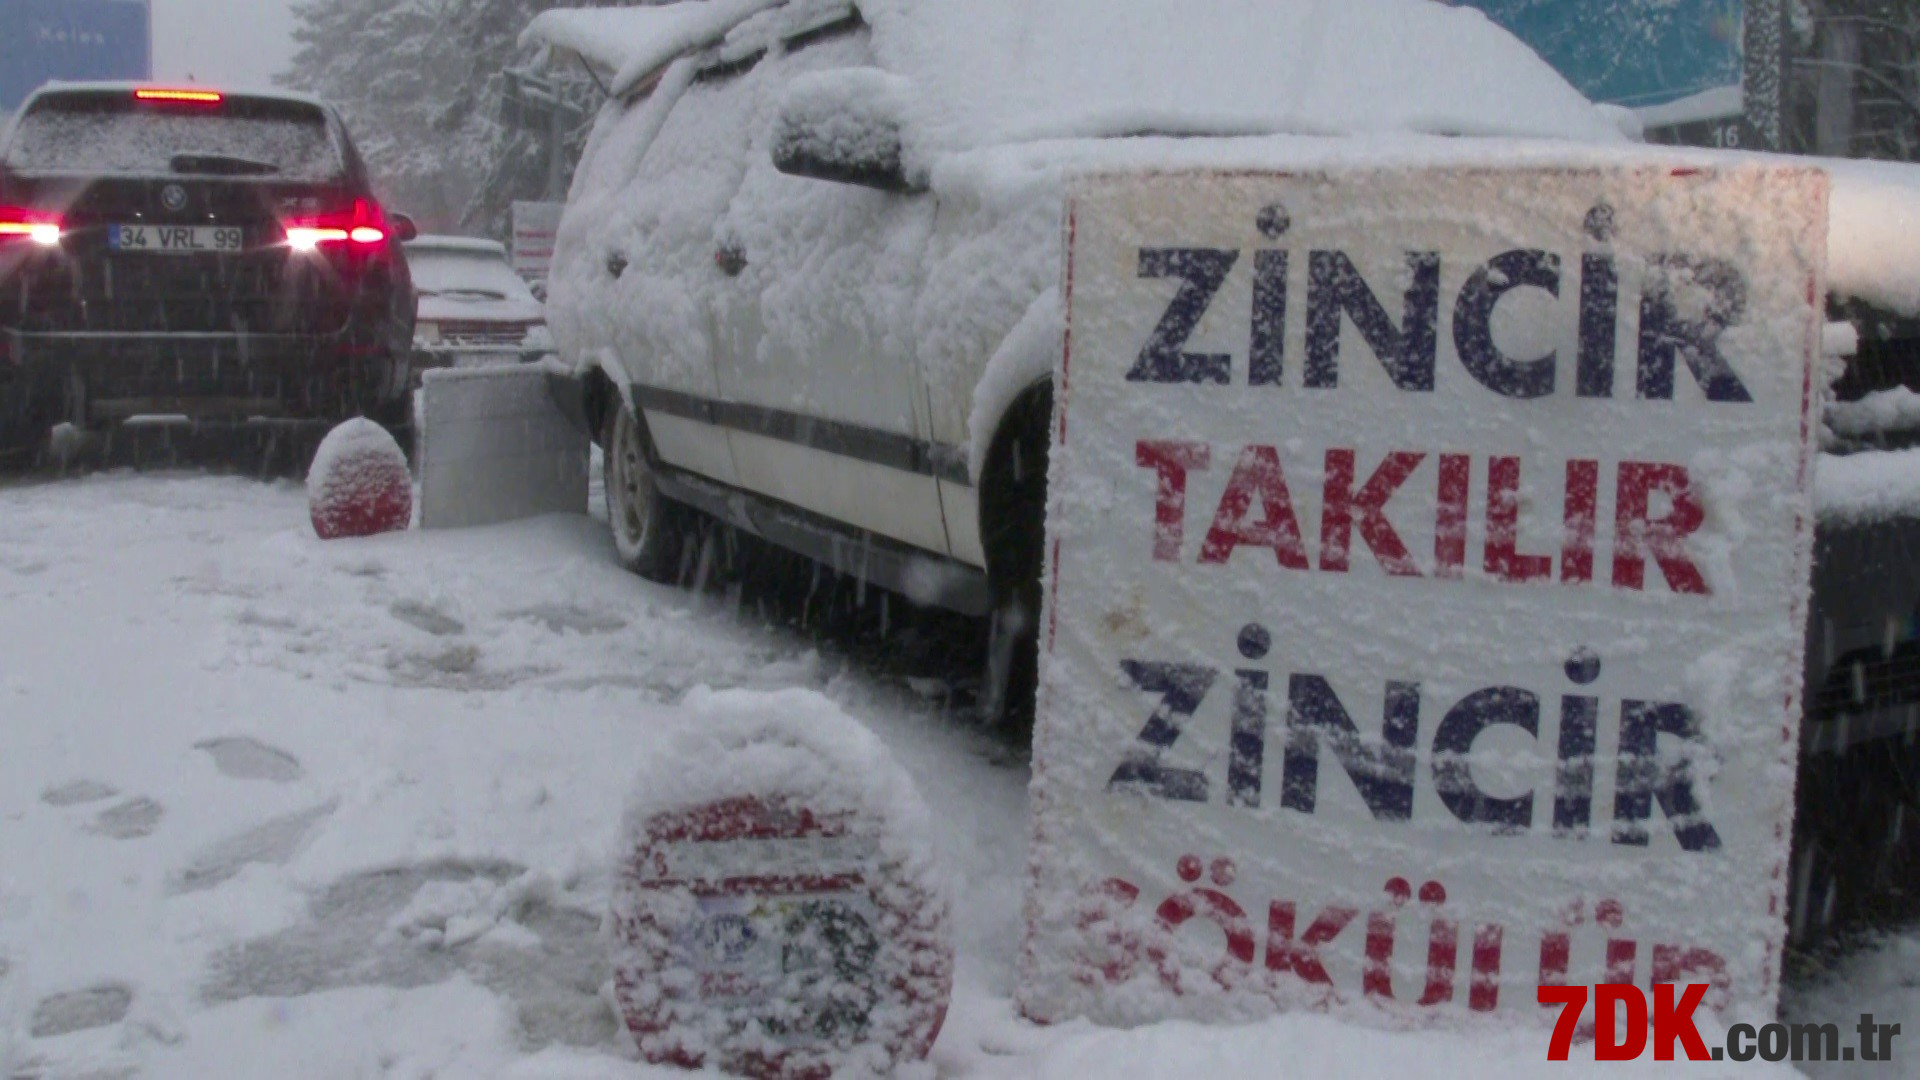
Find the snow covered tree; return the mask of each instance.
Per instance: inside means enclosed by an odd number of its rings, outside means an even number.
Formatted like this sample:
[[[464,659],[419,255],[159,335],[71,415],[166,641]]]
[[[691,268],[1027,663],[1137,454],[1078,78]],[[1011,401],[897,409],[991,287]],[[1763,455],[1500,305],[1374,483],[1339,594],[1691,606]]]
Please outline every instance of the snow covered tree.
[[[548,141],[546,131],[513,128],[500,121],[502,71],[527,58],[517,45],[520,34],[540,11],[556,7],[635,6],[615,0],[462,0],[460,16],[450,28],[455,38],[481,60],[473,76],[461,82],[448,107],[458,114],[485,116],[486,128],[474,145],[479,153],[476,187],[463,212],[463,224],[470,230],[499,235],[507,233],[512,200],[541,198],[546,192],[548,173]],[[565,134],[562,149],[563,176],[568,176],[583,147],[596,104],[597,89],[584,73],[567,72],[550,81],[577,106],[577,122]]]
[[[341,110],[383,194],[397,208],[416,214],[424,228],[503,235],[511,200],[540,197],[546,182],[546,146],[540,134],[510,130],[500,119],[501,73],[521,58],[518,35],[539,11],[560,6],[614,6],[619,0],[301,0],[295,5],[297,51],[283,84],[330,100]],[[570,141],[575,151],[585,135],[581,130]]]
[[[1823,154],[1920,161],[1920,7],[1907,0],[1798,0],[1793,11],[1793,57],[1790,67],[1791,148]]]

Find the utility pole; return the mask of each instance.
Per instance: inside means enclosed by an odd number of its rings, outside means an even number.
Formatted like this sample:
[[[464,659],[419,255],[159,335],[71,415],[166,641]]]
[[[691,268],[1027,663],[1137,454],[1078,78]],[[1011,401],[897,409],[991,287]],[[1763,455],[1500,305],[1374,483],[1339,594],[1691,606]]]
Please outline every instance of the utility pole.
[[[1856,84],[1862,59],[1862,22],[1859,18],[1843,16],[1818,19],[1831,13],[1817,6],[1814,13],[1818,20],[1817,51],[1821,64],[1816,72],[1812,151],[1820,156],[1850,157],[1853,144]]]
[[[1737,144],[1744,149],[1779,151],[1783,148],[1787,21],[1787,0],[1746,0],[1744,10],[1743,44],[1744,64],[1743,87],[1744,115],[1737,127]],[[1716,142],[1728,145],[1724,135]]]
[[[547,148],[548,174],[545,196],[547,202],[562,202],[566,195],[564,184],[563,142],[565,111],[560,107],[562,103],[555,94],[555,105],[548,110]]]
[[[548,169],[545,198],[549,202],[562,202],[566,197],[565,159],[565,135],[570,126],[582,122],[586,115],[579,107],[568,101],[553,82],[527,69],[508,69],[503,74],[501,117],[506,125],[518,130],[542,132],[545,140]]]

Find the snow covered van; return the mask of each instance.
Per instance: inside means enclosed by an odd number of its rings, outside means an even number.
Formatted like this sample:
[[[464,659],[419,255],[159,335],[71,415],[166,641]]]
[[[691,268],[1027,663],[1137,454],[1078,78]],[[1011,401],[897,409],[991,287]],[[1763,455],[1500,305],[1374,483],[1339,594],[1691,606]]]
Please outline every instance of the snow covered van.
[[[648,577],[674,579],[693,556],[681,542],[703,513],[926,602],[990,617],[992,709],[1018,714],[1033,688],[1052,371],[1060,349],[1060,211],[1065,178],[1082,170],[1301,169],[1339,165],[1613,161],[1640,153],[1631,116],[1589,103],[1527,47],[1474,11],[1414,0],[1050,0],[713,0],[656,7],[547,12],[527,39],[587,65],[610,91],[576,178],[558,240],[548,311],[558,348],[581,375],[586,420],[605,449],[608,511],[620,559]],[[1920,182],[1907,167],[1837,166],[1830,256],[1835,352],[1856,354],[1841,370],[1820,481],[1823,519],[1811,641],[1793,934],[1804,943],[1858,917],[1914,908],[1920,840],[1908,836],[1900,777],[1920,767],[1920,561],[1912,557],[1920,481],[1920,381]]]

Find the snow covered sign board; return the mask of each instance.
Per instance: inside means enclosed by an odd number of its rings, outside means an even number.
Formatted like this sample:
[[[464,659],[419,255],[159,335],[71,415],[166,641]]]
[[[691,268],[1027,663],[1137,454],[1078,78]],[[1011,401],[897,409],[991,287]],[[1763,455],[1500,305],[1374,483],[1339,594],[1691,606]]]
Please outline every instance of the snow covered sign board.
[[[1329,1007],[1410,1022],[1466,1023],[1476,1014],[1543,1016],[1535,988],[1548,983],[1710,983],[1709,1005],[1771,1019],[1781,952],[1810,551],[1813,378],[1823,292],[1827,178],[1816,170],[1748,165],[1718,169],[1628,165],[1599,168],[1364,169],[1297,175],[1191,173],[1083,178],[1068,198],[1067,325],[1050,480],[1048,599],[1033,788],[1036,836],[1020,997],[1032,1017],[1128,1023]]]
[[[512,265],[516,272],[533,282],[545,282],[549,275],[558,228],[565,207],[565,203],[515,201],[512,206]]]
[[[684,702],[693,725],[643,766],[629,803],[613,900],[615,993],[629,1030],[647,1061],[756,1077],[817,1078],[832,1075],[881,1075],[927,1054],[944,1021],[951,990],[953,956],[945,884],[932,857],[928,814],[909,776],[870,732],[827,700],[809,691],[712,693],[702,688]]]

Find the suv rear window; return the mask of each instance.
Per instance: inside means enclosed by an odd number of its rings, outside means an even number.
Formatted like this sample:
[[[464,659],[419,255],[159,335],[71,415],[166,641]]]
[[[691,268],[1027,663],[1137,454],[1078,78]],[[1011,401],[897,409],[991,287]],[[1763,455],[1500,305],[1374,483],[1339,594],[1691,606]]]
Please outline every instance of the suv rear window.
[[[217,104],[148,103],[122,92],[43,96],[17,121],[5,163],[20,173],[159,175],[210,173],[308,181],[334,180],[345,174],[341,155],[320,108],[300,102],[265,99],[229,98]]]

